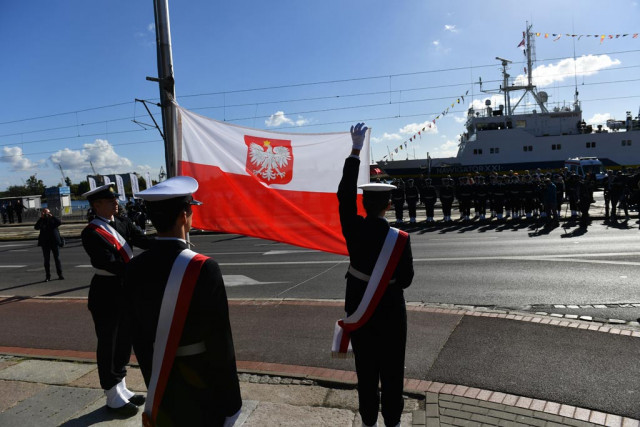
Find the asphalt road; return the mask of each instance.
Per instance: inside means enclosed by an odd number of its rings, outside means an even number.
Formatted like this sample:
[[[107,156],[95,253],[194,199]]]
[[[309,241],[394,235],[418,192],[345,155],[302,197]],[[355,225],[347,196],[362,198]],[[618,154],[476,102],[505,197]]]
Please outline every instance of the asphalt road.
[[[635,321],[640,315],[640,295],[636,278],[640,269],[640,233],[634,219],[624,226],[610,227],[596,219],[584,234],[575,225],[542,230],[529,223],[482,226],[476,225],[410,229],[416,274],[413,284],[405,293],[407,301],[512,308],[522,310],[566,313]],[[194,249],[217,260],[221,266],[230,298],[281,298],[342,299],[344,295],[344,277],[349,258],[264,240],[232,235],[193,235]],[[92,272],[89,260],[77,239],[68,239],[68,245],[60,251],[66,280],[45,283],[41,252],[34,241],[0,241],[0,296],[41,296],[86,297]]]

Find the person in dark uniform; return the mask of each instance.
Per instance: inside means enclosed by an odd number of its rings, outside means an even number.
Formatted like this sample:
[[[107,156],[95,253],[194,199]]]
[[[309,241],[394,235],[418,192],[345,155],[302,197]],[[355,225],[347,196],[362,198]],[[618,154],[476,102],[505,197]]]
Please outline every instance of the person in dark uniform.
[[[2,216],[3,225],[4,224],[6,224],[8,220],[7,211],[7,205],[4,201],[0,206],[0,213]]]
[[[470,220],[470,216],[472,199],[472,188],[467,177],[459,177],[459,186],[457,187],[456,196],[459,202],[460,220],[465,222]]]
[[[226,292],[220,268],[214,260],[190,251],[187,240],[192,218],[192,205],[200,204],[191,197],[198,187],[197,181],[190,177],[178,176],[136,194],[145,200],[149,216],[158,233],[151,249],[135,257],[126,267],[125,287],[130,296],[130,308],[133,315],[134,335],[134,349],[149,393],[144,417],[150,418],[155,426],[232,426],[239,415],[242,404]],[[192,296],[185,301],[184,328],[175,332],[176,345],[174,362],[167,359],[169,348],[161,349],[161,342],[169,342],[166,332],[176,323],[180,323],[178,311],[172,316],[164,311],[167,295],[185,295],[185,284],[179,285],[179,291],[171,292],[170,274],[174,276],[176,267],[183,256],[193,256],[193,262],[200,262],[200,267],[193,279]],[[167,384],[164,393],[152,395],[154,381],[158,381],[166,365]],[[157,399],[158,409],[153,414],[153,399]]]
[[[565,184],[562,175],[558,174],[555,176],[556,196],[556,204],[557,208],[558,218],[560,218],[562,213],[562,205],[565,199]]]
[[[409,179],[406,186],[405,191],[405,198],[407,203],[409,214],[410,220],[410,224],[415,224],[416,222],[417,209],[416,209],[419,198],[419,192],[417,187],[414,183],[414,179]]]
[[[393,184],[397,187],[391,191],[391,196],[395,210],[396,224],[403,224],[403,214],[405,198],[404,191],[404,185],[401,179],[396,179]]]
[[[17,221],[18,223],[22,223],[22,215],[24,208],[24,206],[21,200],[22,199],[18,199],[14,207],[15,212],[17,217]]]
[[[403,290],[411,284],[414,273],[410,242],[407,234],[407,239],[388,286],[369,320],[362,326],[350,334],[355,360],[358,384],[359,412],[364,426],[376,426],[380,400],[377,383],[381,383],[382,415],[386,426],[395,426],[399,424],[404,404],[402,395],[407,328],[406,311]],[[390,186],[382,191],[370,191],[364,189],[363,204],[367,214],[367,218],[357,215],[357,181],[360,162],[359,156],[367,129],[362,123],[351,128],[353,144],[351,154],[345,161],[342,178],[338,190],[340,220],[350,258],[350,267],[346,276],[347,280],[345,307],[346,315],[352,315],[360,305],[373,270],[388,235],[393,232],[384,218],[385,212],[390,208],[389,199]]]
[[[591,178],[589,174],[584,179],[580,177],[578,184],[578,204],[581,215],[580,220],[580,228],[586,229],[590,221],[589,214],[589,210],[590,206],[593,202],[593,191],[592,187]]]
[[[62,243],[58,228],[61,224],[61,220],[53,216],[49,210],[45,208],[41,211],[41,216],[37,221],[34,228],[39,231],[38,244],[42,249],[44,258],[45,280],[47,282],[51,280],[50,267],[50,255],[53,254],[56,270],[59,280],[64,280],[61,263],[59,257],[59,249]]]
[[[112,184],[107,184],[83,194],[88,200],[96,216],[81,233],[82,244],[90,258],[91,264],[95,269],[89,291],[88,304],[94,323],[98,342],[97,349],[97,360],[100,383],[107,397],[107,409],[121,416],[134,416],[137,412],[137,406],[144,404],[144,396],[134,394],[125,387],[126,366],[129,362],[132,348],[130,325],[125,309],[127,293],[123,287],[125,265],[132,257],[131,244],[145,249],[150,247],[152,240],[148,238],[126,218],[117,216],[118,210],[117,194],[113,192]]]
[[[569,204],[569,208],[571,211],[571,219],[575,221],[578,217],[579,183],[579,178],[574,171],[565,182],[565,188],[566,194]]]
[[[421,200],[424,204],[426,212],[426,223],[430,224],[434,223],[434,210],[435,204],[437,200],[437,191],[430,178],[426,178],[424,181],[425,184],[422,188],[421,195],[420,193]]]
[[[447,178],[443,178],[442,181],[443,185],[440,190],[440,199],[442,207],[443,215],[443,222],[451,222],[451,210],[454,199],[455,194],[455,190],[453,186],[453,180],[449,175]]]

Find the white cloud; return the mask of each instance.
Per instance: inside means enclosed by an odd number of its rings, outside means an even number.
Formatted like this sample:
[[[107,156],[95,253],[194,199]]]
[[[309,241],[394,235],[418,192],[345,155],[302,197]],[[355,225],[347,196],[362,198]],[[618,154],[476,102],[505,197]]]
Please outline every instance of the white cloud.
[[[19,147],[3,147],[2,157],[0,155],[0,162],[9,164],[12,171],[16,172],[29,170],[36,167],[43,162],[35,163],[23,155],[22,149]]]
[[[432,158],[453,157],[457,155],[458,149],[458,142],[449,140],[436,148],[435,151],[429,153],[430,157]]]
[[[445,31],[449,31],[454,33],[458,32],[455,25],[445,25],[444,27]]]
[[[92,173],[91,162],[98,173],[102,174],[121,173],[128,172],[132,166],[132,162],[127,158],[117,154],[110,143],[106,140],[96,139],[94,143],[90,143],[84,144],[82,150],[73,150],[66,148],[55,153],[50,156],[51,162],[55,165],[61,165],[65,172],[71,174]]]
[[[294,120],[286,116],[283,111],[278,111],[271,115],[269,119],[265,120],[265,124],[269,127],[277,127],[286,124],[292,126],[302,126],[310,122],[301,116]]]
[[[155,35],[155,23],[151,23],[147,25],[147,31],[150,32],[154,33]]]
[[[605,124],[607,120],[611,119],[611,114],[609,113],[600,114],[602,113],[597,113],[588,120],[586,120],[586,123],[593,124],[597,125],[600,124],[604,125]]]
[[[371,142],[377,143],[381,142],[394,141],[399,141],[403,139],[404,138],[400,135],[396,133],[391,134],[386,132],[380,137],[371,137]]]
[[[461,115],[454,115],[454,119],[456,123],[462,124],[466,123],[467,119],[467,114],[465,113]]]
[[[440,45],[440,41],[438,40],[436,40],[432,42],[433,45],[437,47],[438,46]]]
[[[405,125],[403,128],[399,129],[399,133],[403,134],[407,136],[412,136],[418,132],[425,133],[438,133],[437,126],[429,120],[421,123],[413,123]],[[423,127],[426,130],[422,131]]]
[[[576,59],[570,58],[564,59],[555,64],[542,65],[537,67],[533,70],[533,80],[536,85],[541,86],[546,86],[572,78],[576,75],[579,76],[588,76],[593,75],[604,69],[621,64],[621,61],[617,59],[612,59],[607,55],[586,55]],[[521,74],[516,77],[515,82],[516,85],[526,84],[526,74]]]

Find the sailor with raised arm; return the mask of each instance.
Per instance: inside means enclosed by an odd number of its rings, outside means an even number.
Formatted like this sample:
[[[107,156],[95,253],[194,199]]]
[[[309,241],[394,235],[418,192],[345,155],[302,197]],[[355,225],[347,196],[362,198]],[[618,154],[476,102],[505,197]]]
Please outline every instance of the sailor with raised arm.
[[[192,222],[192,206],[202,204],[192,199],[192,195],[198,188],[198,182],[190,177],[180,176],[169,179],[135,195],[145,200],[148,214],[158,234],[152,248],[136,257],[127,266],[125,285],[130,292],[130,309],[135,317],[134,348],[148,391],[143,420],[144,426],[232,426],[239,416],[242,404],[229,316],[228,303],[222,275],[218,265],[213,259],[189,250],[188,235]]]
[[[112,184],[107,184],[83,194],[88,200],[96,216],[90,222],[81,233],[83,247],[89,256],[94,270],[89,292],[88,306],[94,322],[97,339],[97,361],[100,383],[107,397],[107,409],[121,416],[134,416],[137,412],[137,407],[146,402],[143,395],[135,395],[125,386],[126,366],[129,362],[132,348],[131,327],[125,308],[127,293],[123,286],[125,266],[133,256],[132,245],[147,249],[152,242],[130,220],[117,216],[118,210],[117,194],[113,192]]]
[[[346,276],[347,280],[345,303],[346,317],[336,323],[332,349],[334,357],[347,357],[353,349],[358,381],[359,410],[363,426],[376,426],[380,399],[378,387],[380,381],[382,396],[382,415],[386,426],[398,426],[404,405],[403,398],[404,365],[407,329],[406,311],[403,290],[411,284],[414,273],[409,234],[389,226],[384,214],[390,207],[390,194],[394,186],[386,184],[367,184],[359,186],[363,190],[362,203],[367,214],[366,218],[357,214],[357,183],[360,161],[359,155],[365,139],[367,128],[361,123],[351,128],[352,144],[351,154],[345,161],[342,178],[338,190],[339,210],[342,232],[345,238],[350,258],[350,265]]]

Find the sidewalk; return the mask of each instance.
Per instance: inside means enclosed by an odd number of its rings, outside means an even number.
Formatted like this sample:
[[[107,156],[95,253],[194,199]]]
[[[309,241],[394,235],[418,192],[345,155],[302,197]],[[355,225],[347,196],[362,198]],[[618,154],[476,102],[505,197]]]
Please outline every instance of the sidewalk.
[[[640,331],[628,326],[617,327],[593,322],[561,319],[549,316],[463,308],[409,305],[409,335],[405,378],[405,411],[402,418],[402,426],[482,426],[589,426],[594,425],[639,426],[640,371],[635,361],[640,350]],[[235,324],[236,349],[244,406],[238,426],[360,426],[352,361],[336,361],[326,357],[325,338],[319,331],[326,329],[315,319],[326,318],[339,302],[285,301],[233,301],[230,307],[235,318],[247,321]],[[104,401],[91,351],[45,350],[54,346],[43,343],[44,349],[0,348],[0,388],[0,425],[41,426],[57,425],[74,426],[97,425],[114,426],[141,425],[138,416],[128,420],[114,419],[104,408]],[[132,390],[145,392],[139,369],[132,367],[126,381]],[[297,342],[307,351],[298,355],[282,354],[287,342]],[[301,315],[309,319],[308,325],[287,328],[283,326]],[[266,330],[283,332],[268,335],[256,330],[259,323]]]

